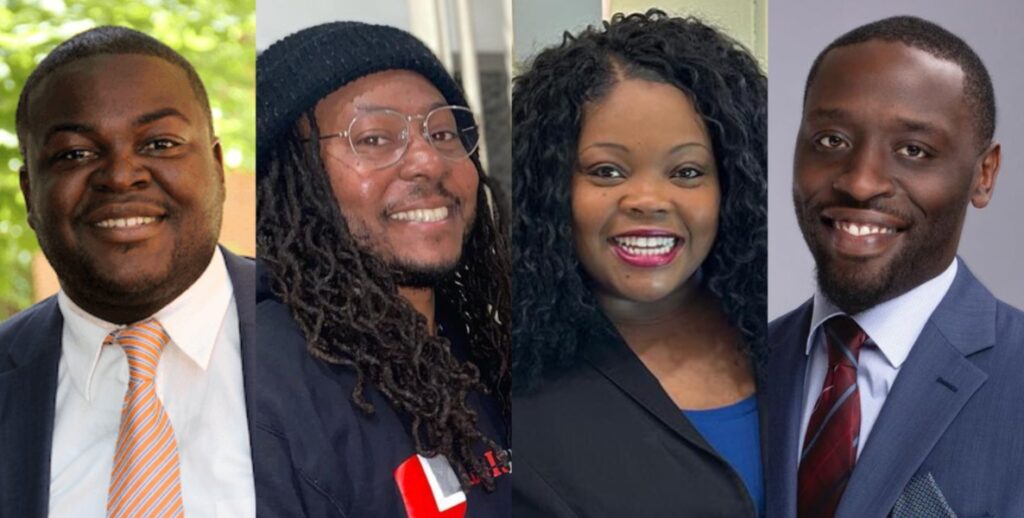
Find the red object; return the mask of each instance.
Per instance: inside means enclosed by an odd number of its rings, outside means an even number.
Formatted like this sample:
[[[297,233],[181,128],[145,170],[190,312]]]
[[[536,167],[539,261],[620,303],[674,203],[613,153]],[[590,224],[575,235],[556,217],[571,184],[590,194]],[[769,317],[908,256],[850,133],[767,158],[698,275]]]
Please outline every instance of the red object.
[[[803,518],[828,518],[834,515],[856,462],[861,419],[859,392],[857,386],[857,372],[859,352],[867,337],[857,324],[849,317],[844,315],[832,318],[823,325],[829,357],[828,371],[824,380],[823,387],[808,424],[798,474],[798,517]]]
[[[396,468],[394,476],[399,489],[409,518],[463,518],[467,508],[465,495],[458,486],[454,471],[443,457],[427,459],[418,455],[412,455]]]

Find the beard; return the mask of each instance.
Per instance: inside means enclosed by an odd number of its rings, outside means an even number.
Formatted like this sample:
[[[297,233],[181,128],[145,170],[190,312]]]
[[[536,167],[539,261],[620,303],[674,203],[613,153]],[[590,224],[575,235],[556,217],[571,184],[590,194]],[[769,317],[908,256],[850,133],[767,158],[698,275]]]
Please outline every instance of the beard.
[[[376,239],[366,229],[366,225],[361,223],[353,224],[347,220],[344,222],[355,244],[365,252],[375,256],[384,263],[396,285],[411,288],[437,288],[451,281],[466,256],[478,213],[474,213],[462,236],[462,245],[460,253],[449,261],[425,264],[402,256],[395,250]]]
[[[424,266],[403,264],[396,262],[388,263],[396,284],[400,286],[415,288],[436,288],[446,283],[452,276],[457,267],[457,263],[433,266]]]
[[[912,223],[902,234],[898,249],[888,256],[861,259],[837,258],[828,243],[830,239],[820,217],[821,210],[827,207],[809,204],[794,193],[794,205],[799,226],[815,262],[818,287],[838,308],[851,315],[859,313],[904,294],[941,273],[950,264],[943,258],[955,255],[968,199],[962,199],[961,209],[943,211],[932,222],[871,201],[864,203],[835,203],[828,206],[845,206],[870,209],[890,214]]]
[[[194,228],[189,234],[196,237],[178,242],[157,268],[145,268],[132,272],[113,272],[107,261],[118,260],[116,255],[100,259],[90,254],[79,244],[59,237],[58,230],[44,224],[37,224],[37,238],[44,255],[58,277],[62,288],[75,303],[91,313],[109,320],[105,315],[98,315],[95,311],[126,306],[143,307],[168,303],[190,286],[206,270],[217,246],[220,217],[218,213],[209,233],[204,233]],[[118,251],[127,255],[135,248],[135,244],[125,244]]]

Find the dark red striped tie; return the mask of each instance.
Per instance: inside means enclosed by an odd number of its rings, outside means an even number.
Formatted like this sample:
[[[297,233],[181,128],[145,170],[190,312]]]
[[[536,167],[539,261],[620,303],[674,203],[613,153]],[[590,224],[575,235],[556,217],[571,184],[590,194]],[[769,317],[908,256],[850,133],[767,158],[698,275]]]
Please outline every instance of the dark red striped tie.
[[[861,419],[859,392],[857,386],[857,371],[859,352],[867,337],[853,319],[844,315],[830,318],[823,326],[828,350],[829,364],[822,390],[809,421],[801,455],[798,477],[798,517],[803,518],[827,518],[833,516],[856,462]]]

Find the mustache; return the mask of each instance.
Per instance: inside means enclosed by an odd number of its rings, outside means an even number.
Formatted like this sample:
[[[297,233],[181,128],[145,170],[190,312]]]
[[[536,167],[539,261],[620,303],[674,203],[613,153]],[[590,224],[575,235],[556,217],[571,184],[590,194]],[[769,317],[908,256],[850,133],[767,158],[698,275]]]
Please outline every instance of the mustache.
[[[456,209],[461,208],[463,201],[439,182],[431,184],[417,184],[399,201],[386,203],[381,214],[384,216],[392,212],[401,204],[413,202],[421,199],[432,198],[441,198],[452,203]]]
[[[828,209],[840,208],[847,209],[870,210],[885,214],[906,222],[910,222],[914,220],[914,216],[910,213],[901,209],[888,205],[885,199],[874,198],[864,201],[859,201],[852,198],[837,200],[829,200],[828,202],[815,204],[809,207],[808,214],[813,214],[817,215]]]
[[[139,194],[129,194],[120,196],[90,196],[87,202],[77,207],[73,217],[80,218],[97,210],[111,205],[138,204],[148,205],[158,207],[167,215],[171,215],[174,211],[170,203],[165,199],[153,199],[153,197]]]

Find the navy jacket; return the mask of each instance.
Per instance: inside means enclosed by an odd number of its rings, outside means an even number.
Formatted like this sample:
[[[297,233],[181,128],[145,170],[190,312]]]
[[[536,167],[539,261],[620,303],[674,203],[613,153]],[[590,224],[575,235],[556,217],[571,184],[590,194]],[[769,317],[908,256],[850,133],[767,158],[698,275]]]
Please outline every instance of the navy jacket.
[[[6,320],[0,327],[0,517],[45,517],[48,513],[52,440],[55,412],[58,367],[61,351],[63,319],[54,295]],[[253,260],[238,257],[222,248],[229,276],[233,285],[239,320],[244,382],[247,404],[255,383],[249,369],[255,355],[251,349],[254,334],[253,303],[255,296],[255,269]]]
[[[256,345],[265,354],[252,374],[263,381],[250,401],[249,417],[255,424],[252,440],[254,447],[257,505],[262,517],[346,517],[405,518],[407,514],[395,470],[406,462],[415,462],[415,449],[405,419],[395,412],[385,397],[369,385],[364,393],[366,400],[374,405],[375,413],[369,416],[353,405],[351,396],[356,377],[351,369],[316,359],[306,350],[306,341],[286,306],[277,299],[261,278],[258,289],[256,315],[259,326]],[[498,489],[490,494],[477,484],[466,493],[465,517],[510,517],[510,477],[504,474],[496,479]],[[469,403],[477,411],[482,431],[500,444],[506,438],[506,429],[494,399],[472,395]],[[410,518],[459,515],[454,512],[450,514],[421,514]]]
[[[920,509],[929,509],[928,516],[980,517],[1024,517],[1024,341],[1024,313],[995,299],[961,261],[955,281],[924,327],[900,371],[854,469],[835,516],[844,517],[922,516]],[[763,444],[768,518],[796,517],[797,451],[807,357],[805,349],[812,309],[810,301],[770,324],[768,340],[772,349],[762,401]]]

